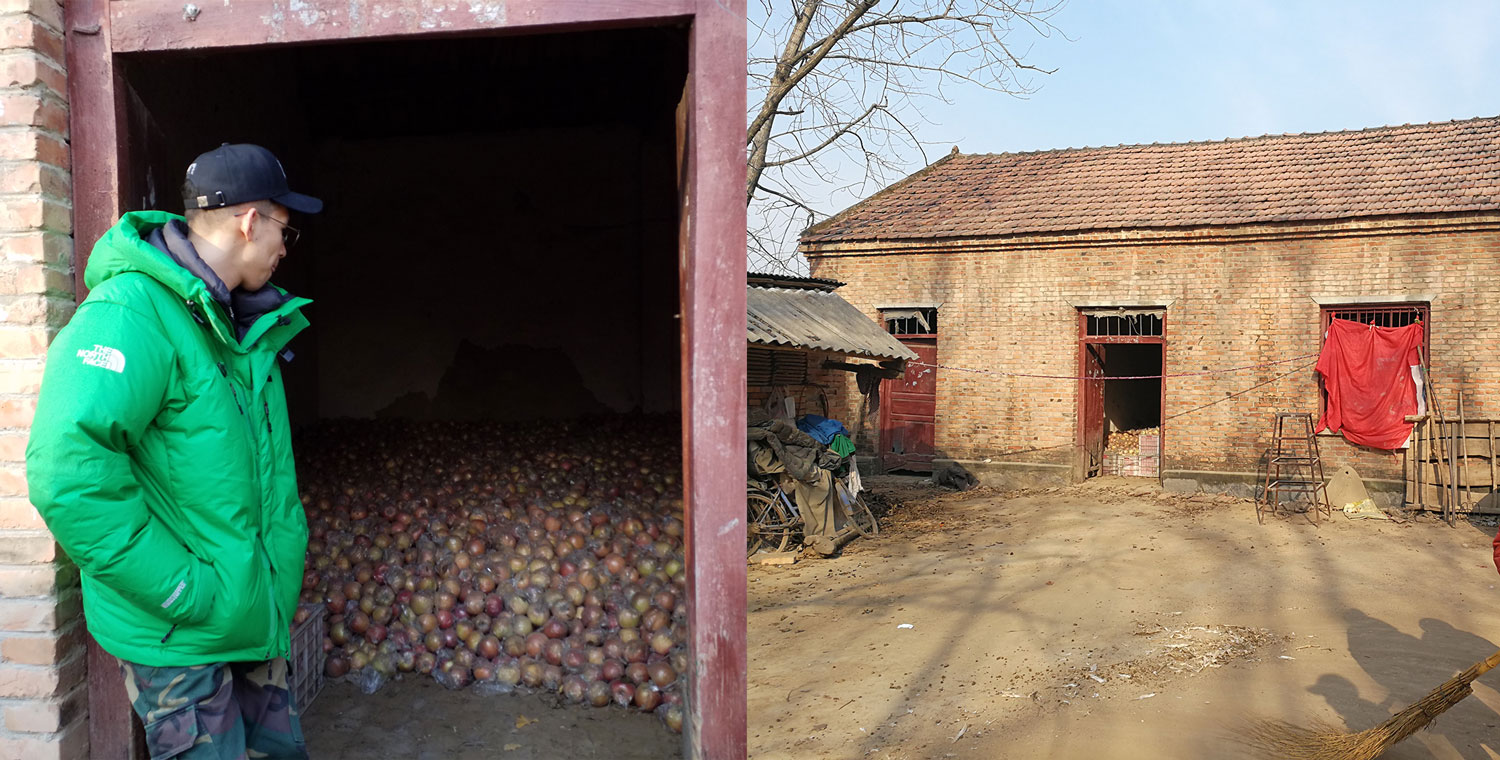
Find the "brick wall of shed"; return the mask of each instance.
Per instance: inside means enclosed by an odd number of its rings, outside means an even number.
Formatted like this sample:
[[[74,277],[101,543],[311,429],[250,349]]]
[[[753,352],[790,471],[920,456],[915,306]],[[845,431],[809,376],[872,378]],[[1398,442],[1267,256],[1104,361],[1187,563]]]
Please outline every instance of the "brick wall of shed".
[[[47,759],[85,757],[88,752],[84,639],[77,571],[61,554],[27,497],[23,455],[48,343],[74,310],[67,91],[64,65],[61,3],[56,0],[0,0],[0,157],[0,238],[4,238],[0,267],[0,757]]]
[[[844,357],[824,352],[810,351],[783,351],[784,355],[791,357],[789,370],[783,369],[775,383],[757,382],[757,377],[752,377],[747,388],[747,403],[750,410],[761,409],[770,412],[772,399],[789,397],[793,399],[797,415],[831,413],[845,405],[842,396],[846,391],[842,382],[848,372],[820,369],[824,361],[847,361]],[[752,346],[751,351],[763,350]]]
[[[1322,225],[1272,225],[1179,232],[1091,234],[883,247],[825,246],[809,255],[812,276],[844,281],[840,295],[875,319],[881,303],[940,302],[939,363],[991,372],[1075,376],[1079,362],[1077,306],[1168,303],[1164,370],[1169,374],[1222,369],[1317,353],[1320,347],[1320,306],[1312,298],[1353,301],[1374,296],[1431,294],[1432,375],[1443,408],[1454,415],[1456,391],[1463,390],[1469,418],[1500,418],[1500,300],[1489,292],[1500,273],[1500,214],[1436,219],[1395,219]],[[1318,390],[1309,359],[1288,364],[1208,376],[1167,380],[1164,469],[1251,473],[1268,442],[1272,411],[1318,411]],[[1071,464],[1074,454],[1078,382],[939,370],[936,443],[940,457]],[[1319,439],[1330,469],[1352,463],[1365,478],[1401,478],[1401,456],[1356,447],[1335,436]],[[846,391],[840,412],[852,418],[858,394]]]

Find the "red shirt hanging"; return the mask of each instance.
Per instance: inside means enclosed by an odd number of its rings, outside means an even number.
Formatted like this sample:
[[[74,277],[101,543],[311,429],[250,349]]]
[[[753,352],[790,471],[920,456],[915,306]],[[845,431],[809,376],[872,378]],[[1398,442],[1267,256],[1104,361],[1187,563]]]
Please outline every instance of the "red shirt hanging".
[[[1411,367],[1419,365],[1424,326],[1420,322],[1402,327],[1379,327],[1333,318],[1316,369],[1323,377],[1328,403],[1316,429],[1337,431],[1352,443],[1391,451],[1402,447],[1410,437],[1414,424],[1404,421],[1406,416],[1418,413],[1417,390]]]

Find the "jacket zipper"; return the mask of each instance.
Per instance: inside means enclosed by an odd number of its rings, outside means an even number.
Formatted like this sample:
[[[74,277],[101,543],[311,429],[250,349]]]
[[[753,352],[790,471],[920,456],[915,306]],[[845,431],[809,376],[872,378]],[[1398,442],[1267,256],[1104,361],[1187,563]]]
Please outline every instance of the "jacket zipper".
[[[267,652],[267,660],[272,656],[272,651],[279,647],[279,636],[278,627],[284,631],[288,626],[282,623],[280,610],[277,604],[275,592],[276,586],[276,571],[270,559],[268,551],[265,546],[264,533],[261,533],[261,546],[270,581],[268,588],[272,613],[272,627],[271,632],[272,650]],[[268,450],[274,448],[271,438],[273,434],[269,409],[269,403],[263,392],[263,409],[268,436],[266,443]],[[272,379],[268,376],[268,382]]]
[[[272,643],[266,654],[267,660],[278,646],[279,638],[277,629],[281,616],[276,600],[276,572],[271,562],[264,540],[264,534],[260,533],[258,539],[262,556],[262,561],[267,573],[267,595],[270,608],[268,638]],[[221,374],[228,382],[238,412],[248,421],[248,416],[232,380],[229,379],[227,368],[223,362],[218,362],[217,366]],[[200,313],[195,302],[188,300],[186,304],[192,317],[201,325],[207,325],[207,321]],[[268,400],[263,399],[263,408],[268,434],[273,434],[270,417]],[[160,641],[165,644],[178,627],[175,623]],[[285,316],[280,316],[276,322],[278,326],[291,323]]]
[[[278,639],[277,627],[281,617],[280,610],[276,603],[276,573],[270,560],[263,533],[259,533],[257,537],[262,556],[262,562],[267,574],[267,595],[269,604],[268,629],[268,640],[272,641],[271,648],[267,650],[266,658],[269,659],[277,647]],[[229,386],[239,413],[248,421],[248,416],[238,396],[238,392],[231,380]],[[268,401],[263,399],[263,408],[265,412],[268,434],[271,430]],[[227,367],[221,362],[216,365],[223,376],[228,379]],[[167,636],[172,635],[170,629]],[[167,640],[164,636],[163,643]]]
[[[230,390],[238,411],[245,418],[245,410],[238,397],[238,393],[231,379],[229,385]],[[217,366],[222,375],[228,380],[228,376],[227,369],[224,363],[220,362]]]
[[[281,616],[276,600],[276,573],[271,563],[264,539],[264,532],[258,536],[264,566],[268,574],[267,591],[270,607],[268,639],[271,643],[265,658],[269,660],[279,644],[278,626]]]

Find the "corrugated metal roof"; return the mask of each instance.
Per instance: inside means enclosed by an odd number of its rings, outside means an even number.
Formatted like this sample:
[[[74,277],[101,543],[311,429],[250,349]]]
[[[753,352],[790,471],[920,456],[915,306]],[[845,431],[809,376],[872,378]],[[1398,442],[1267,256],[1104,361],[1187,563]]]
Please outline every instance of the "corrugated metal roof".
[[[783,287],[797,289],[818,289],[826,291],[832,291],[846,284],[842,282],[828,279],[771,274],[767,273],[749,272],[747,276],[748,285],[763,287]]]
[[[814,349],[873,359],[893,359],[914,360],[918,356],[890,335],[876,323],[835,293],[818,290],[773,288],[750,286],[747,291],[748,341],[753,344]]]

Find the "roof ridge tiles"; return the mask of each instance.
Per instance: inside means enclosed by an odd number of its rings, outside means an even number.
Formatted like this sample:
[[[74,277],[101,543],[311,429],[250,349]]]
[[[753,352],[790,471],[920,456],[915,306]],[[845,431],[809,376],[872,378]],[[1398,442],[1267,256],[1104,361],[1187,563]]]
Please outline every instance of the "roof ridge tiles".
[[[978,158],[1012,156],[1023,156],[1092,151],[1104,151],[1131,148],[1195,146],[1208,145],[1229,145],[1261,140],[1272,140],[1301,137],[1313,137],[1362,134],[1415,128],[1424,128],[1489,121],[1500,125],[1500,115],[1418,123],[1408,123],[1351,129],[1308,132],[1271,133],[1216,139],[1139,143],[1120,143],[1112,145],[1086,146],[1074,146],[1026,151],[1015,151],[972,153],[950,153],[965,158]]]

